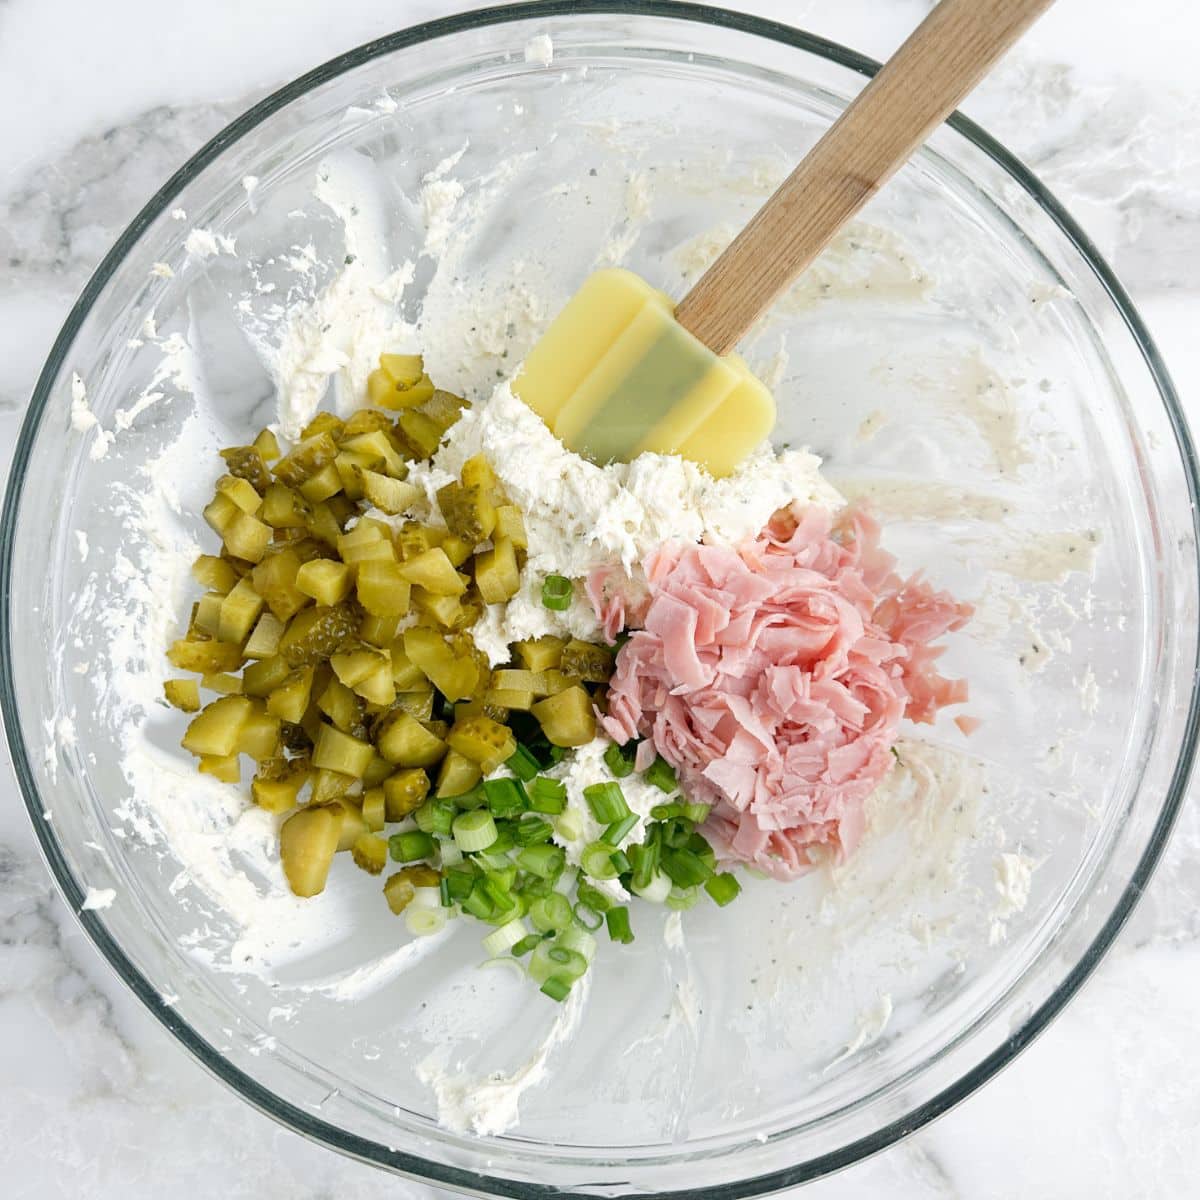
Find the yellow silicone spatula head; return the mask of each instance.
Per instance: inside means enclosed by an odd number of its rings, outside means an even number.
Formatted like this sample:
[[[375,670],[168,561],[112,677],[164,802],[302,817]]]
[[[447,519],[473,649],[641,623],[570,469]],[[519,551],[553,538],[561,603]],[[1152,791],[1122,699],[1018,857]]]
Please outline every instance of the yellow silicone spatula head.
[[[942,0],[880,71],[678,305],[634,274],[617,268],[598,272],[587,280],[528,355],[513,388],[568,447],[598,462],[627,461],[645,451],[680,454],[724,476],[772,431],[775,401],[731,349],[761,314],[940,123],[993,64],[1054,0]]]

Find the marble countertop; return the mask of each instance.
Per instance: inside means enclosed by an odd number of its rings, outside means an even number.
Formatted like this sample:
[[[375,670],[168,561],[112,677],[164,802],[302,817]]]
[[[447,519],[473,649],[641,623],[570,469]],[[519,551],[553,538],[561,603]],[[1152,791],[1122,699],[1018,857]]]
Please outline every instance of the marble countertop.
[[[454,0],[209,0],[203,5],[162,5],[154,0],[0,0],[0,461],[6,464],[38,369],[75,295],[118,232],[162,180],[218,129],[264,92],[340,51],[404,25],[467,7]],[[50,883],[5,760],[0,836],[0,1190],[7,1197],[157,1198],[185,1191],[194,1200],[320,1200],[432,1194],[310,1145],[253,1111],[205,1074],[136,1003],[85,940]],[[805,1191],[820,1200],[884,1195],[895,1200],[1195,1196],[1200,1165],[1200,815],[1189,804],[1155,879],[1113,951],[1063,1016],[1009,1069],[955,1111],[886,1153]],[[1200,80],[1191,61],[1200,42],[1200,13],[1191,0],[1063,0],[964,108],[1029,163],[1077,216],[1133,293],[1162,348],[1187,405],[1200,393]],[[786,20],[883,58],[928,9],[930,0],[750,0],[732,6]]]

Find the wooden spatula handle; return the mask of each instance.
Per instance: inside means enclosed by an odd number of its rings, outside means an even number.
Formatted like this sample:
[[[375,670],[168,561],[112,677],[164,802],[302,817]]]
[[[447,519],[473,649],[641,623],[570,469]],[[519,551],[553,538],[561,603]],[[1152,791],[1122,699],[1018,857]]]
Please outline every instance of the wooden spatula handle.
[[[905,161],[1053,0],[941,0],[689,292],[676,310],[676,320],[716,353],[725,354],[798,274],[810,264],[833,236]]]

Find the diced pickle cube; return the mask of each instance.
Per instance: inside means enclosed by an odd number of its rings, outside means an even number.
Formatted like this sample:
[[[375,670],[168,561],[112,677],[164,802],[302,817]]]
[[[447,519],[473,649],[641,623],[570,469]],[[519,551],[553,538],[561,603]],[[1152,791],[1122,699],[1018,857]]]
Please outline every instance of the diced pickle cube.
[[[439,424],[423,413],[407,407],[400,415],[397,422],[397,432],[405,449],[416,459],[427,459],[432,457],[439,447],[444,431]],[[428,393],[422,399],[428,399],[432,394],[432,385],[428,384]]]
[[[245,656],[250,659],[260,660],[275,656],[285,628],[284,623],[268,611],[261,614],[244,648]]]
[[[613,653],[606,647],[591,644],[578,639],[571,639],[564,647],[560,663],[560,668],[564,674],[588,682],[607,682],[615,669],[615,659]]]
[[[436,595],[421,587],[414,587],[411,597],[413,605],[422,613],[438,625],[447,630],[465,628],[464,609],[458,597],[446,595]]]
[[[229,475],[219,478],[216,486],[219,493],[228,497],[242,512],[252,515],[258,513],[263,499],[252,483],[245,479]]]
[[[310,598],[296,587],[296,579],[302,561],[294,548],[285,548],[271,555],[253,569],[251,579],[256,590],[276,617],[282,621],[287,622],[306,605],[310,603]]]
[[[393,354],[383,353],[379,359],[379,368],[394,386],[409,388],[418,382],[425,373],[423,356],[419,354]]]
[[[543,672],[559,667],[563,648],[567,641],[562,638],[547,635],[536,639],[521,641],[514,644],[513,649],[521,665],[532,672]]]
[[[482,773],[479,763],[469,760],[455,750],[450,750],[442,761],[438,772],[436,793],[438,797],[459,796],[466,792],[480,780]]]
[[[318,894],[324,889],[345,817],[343,809],[337,805],[311,805],[288,817],[280,830],[280,858],[284,873],[292,890],[296,895],[306,897]]]
[[[385,794],[382,786],[368,788],[363,794],[362,815],[369,831],[378,832],[384,828],[386,821],[386,813]]]
[[[404,512],[421,497],[422,491],[415,485],[368,469],[361,472],[361,482],[362,494],[373,506],[390,515],[397,515]]]
[[[371,674],[355,685],[354,691],[371,705],[390,706],[396,698],[396,689],[393,681],[390,661],[385,661]]]
[[[238,575],[228,561],[213,555],[199,555],[192,565],[192,574],[198,583],[214,592],[226,594],[234,587],[238,579]]]
[[[343,488],[343,475],[338,469],[335,461],[327,464],[297,486],[297,490],[301,498],[312,507],[339,495]]]
[[[296,724],[302,720],[310,701],[314,675],[314,667],[308,666],[289,672],[285,678],[269,691],[266,702],[267,711],[281,720]],[[286,663],[281,659],[271,661],[278,661],[286,670]]]
[[[395,705],[421,721],[427,721],[432,719],[434,692],[430,689],[422,692],[398,692],[394,701]]]
[[[388,841],[370,832],[359,834],[351,848],[352,858],[357,866],[373,875],[380,875],[387,863],[388,855]]]
[[[425,690],[429,687],[428,679],[419,667],[410,660],[407,654],[403,638],[395,640],[390,649],[393,667],[393,681],[398,691],[403,692]]]
[[[338,852],[350,851],[359,836],[368,832],[367,824],[358,803],[346,796],[341,796],[338,801],[344,810],[344,819],[337,848]]]
[[[311,510],[309,503],[294,490],[279,482],[272,482],[266,490],[262,506],[258,514],[260,518],[275,529],[304,529]]]
[[[342,493],[354,502],[363,499],[364,491],[362,478],[365,471],[384,465],[376,456],[366,453],[357,453],[343,449],[334,461],[340,480]]]
[[[281,725],[280,720],[266,711],[264,701],[254,701],[254,706],[241,727],[236,748],[239,753],[243,753],[259,762],[278,757],[282,748],[280,737]]]
[[[372,648],[361,647],[331,656],[330,663],[337,678],[345,685],[351,688],[375,672],[380,665],[386,662],[390,669],[390,660],[385,657],[387,652]]]
[[[578,681],[575,677],[566,675],[560,670],[556,668],[544,672],[546,695],[555,695],[571,687],[576,686]]]
[[[498,479],[484,454],[478,454],[465,461],[459,475],[465,487],[477,487],[495,504],[501,490]]]
[[[362,725],[363,714],[361,702],[351,689],[340,680],[333,678],[326,684],[317,700],[317,706],[340,731],[351,734]]]
[[[200,756],[197,769],[200,773],[210,775],[223,782],[230,783],[240,783],[240,766],[237,754],[227,756],[212,756],[206,755]]]
[[[271,527],[256,518],[238,510],[237,514],[230,520],[223,532],[224,545],[232,556],[257,564],[263,559],[271,540]]]
[[[356,411],[345,421],[343,432],[343,441],[350,439],[364,433],[374,432],[378,430],[389,431],[393,420],[385,413],[364,408]]]
[[[406,867],[390,876],[384,885],[384,893],[387,904],[394,914],[401,915],[414,898],[417,887],[437,887],[440,883],[440,874],[429,866],[422,864]]]
[[[237,695],[244,693],[244,681],[243,677],[230,673],[220,672],[202,675],[200,682],[202,688],[225,695]]]
[[[268,779],[257,776],[251,781],[251,794],[253,802],[259,807],[271,813],[280,813],[288,811],[296,806],[299,793],[307,780],[308,772],[306,768],[280,779]]]
[[[330,725],[322,724],[314,744],[312,760],[315,767],[333,771],[359,779],[371,763],[375,753],[370,744],[353,737]]]
[[[467,487],[458,482],[450,482],[438,490],[437,497],[439,507],[450,533],[474,546],[490,537],[496,525],[496,510],[481,487]]]
[[[529,690],[524,690],[489,688],[485,693],[484,700],[487,705],[499,708],[529,711],[535,702],[535,694]]]
[[[302,441],[274,465],[273,472],[276,478],[283,483],[293,487],[302,483],[322,468],[332,463],[337,453],[337,444],[328,432],[323,432]]]
[[[365,529],[360,535],[361,524],[348,534],[342,535],[338,540],[338,552],[347,564],[360,565],[367,562],[395,562],[395,550],[389,538],[381,536],[367,537]]]
[[[334,413],[327,411],[319,411],[301,432],[302,439],[307,439],[323,433],[329,433],[336,442],[344,431],[344,422]]]
[[[218,492],[202,511],[203,517],[213,531],[222,537],[236,516],[245,515],[229,497]]]
[[[279,458],[281,451],[277,440],[273,432],[268,429],[263,429],[254,440],[253,447],[258,451],[264,462],[271,462]]]
[[[441,545],[448,535],[446,531],[410,520],[405,523],[393,536],[393,541],[402,561],[406,562],[417,557],[433,547]]]
[[[562,747],[578,747],[594,739],[596,725],[592,700],[583,686],[574,685],[533,705],[531,710],[551,744]]]
[[[210,592],[202,596],[196,605],[192,622],[193,626],[212,637],[217,637],[219,632],[221,607],[225,595],[219,592]]]
[[[300,565],[294,584],[298,590],[314,599],[318,605],[330,607],[337,605],[348,595],[354,583],[352,571],[346,564],[327,559],[315,559]]]
[[[368,396],[372,405],[390,410],[415,408],[432,397],[434,390],[432,382],[427,375],[423,374],[414,382],[402,386],[388,376],[386,372],[379,368],[368,376]]]
[[[510,729],[487,716],[481,714],[456,721],[447,738],[449,747],[469,760],[480,765],[486,774],[513,755],[516,749],[515,739]]]
[[[177,669],[203,674],[237,670],[242,665],[243,656],[239,646],[211,641],[206,642],[178,640],[171,645],[167,658]]]
[[[419,668],[448,701],[453,701],[473,695],[479,683],[479,667],[474,657],[456,653],[437,630],[414,626],[404,632],[404,651],[409,661]]]
[[[520,586],[520,577],[513,544],[506,539],[498,539],[490,550],[477,554],[475,558],[475,580],[482,600],[488,604],[502,603],[516,595]]]
[[[293,617],[280,643],[280,653],[293,667],[314,664],[329,657],[354,641],[358,624],[358,615],[354,608],[345,603],[332,607],[321,606],[303,610]]]
[[[315,538],[325,543],[334,548],[341,534],[341,527],[337,518],[328,502],[313,504],[311,514],[306,523],[306,530]]]
[[[183,748],[198,756],[226,757],[235,753],[242,726],[251,713],[251,700],[241,696],[227,696],[214,701],[205,707],[190,723],[182,741]]]
[[[467,405],[465,399],[442,389],[435,389],[432,396],[422,407],[422,412],[445,432],[458,421]]]
[[[449,560],[458,569],[471,557],[476,545],[454,535],[451,535],[444,540],[441,547]]]
[[[243,692],[249,696],[266,698],[286,680],[292,669],[281,656],[276,656],[248,664],[243,673]],[[281,713],[275,715],[285,716]]]
[[[424,803],[430,787],[429,777],[425,771],[419,768],[411,768],[398,771],[383,781],[382,788],[385,801],[385,815],[388,822],[402,821]]]
[[[396,617],[378,617],[368,612],[361,622],[359,632],[361,639],[368,644],[381,647],[386,647],[396,640],[399,633],[400,619]]]
[[[410,583],[421,587],[434,596],[460,596],[465,590],[463,579],[440,547],[433,547],[403,562],[399,569],[402,577]]]
[[[379,753],[390,762],[402,767],[420,767],[431,766],[440,761],[446,751],[446,743],[409,714],[401,710],[393,710],[380,723],[376,732],[376,743]]]
[[[527,535],[522,513],[515,505],[503,505],[496,508],[496,523],[493,535],[497,540],[504,538],[511,542],[516,549],[528,549]]]
[[[402,575],[400,566],[394,562],[366,561],[359,565],[356,584],[358,600],[367,613],[381,618],[400,617],[406,615],[409,608],[411,585]]]
[[[492,672],[490,685],[492,689],[501,690],[507,689],[525,691],[541,695],[549,694],[546,688],[545,673],[507,668],[502,668]]]
[[[312,778],[312,803],[327,803],[339,799],[346,794],[355,781],[352,776],[330,769],[318,769]]]
[[[184,712],[191,713],[198,712],[200,707],[199,692],[197,680],[188,678],[186,679],[169,679],[164,682],[164,693],[168,703]]]
[[[407,473],[407,467],[404,460],[387,435],[382,429],[357,435],[343,442],[343,451],[369,459],[370,463],[363,463],[366,470],[374,470],[376,464],[381,464],[386,475],[396,479],[403,479]]]
[[[363,775],[362,780],[364,788],[372,788],[380,784],[395,771],[395,767],[380,755],[376,754],[371,764]]]
[[[221,602],[218,626],[218,639],[223,642],[241,644],[245,642],[254,626],[264,606],[263,598],[256,592],[250,578],[243,578]]]

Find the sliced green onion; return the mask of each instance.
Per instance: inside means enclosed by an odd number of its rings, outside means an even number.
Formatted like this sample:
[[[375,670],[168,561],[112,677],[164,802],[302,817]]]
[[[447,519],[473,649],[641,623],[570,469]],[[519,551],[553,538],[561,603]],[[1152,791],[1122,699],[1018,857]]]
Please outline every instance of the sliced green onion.
[[[606,881],[616,878],[619,872],[611,861],[614,851],[614,847],[603,842],[597,841],[589,844],[582,852],[580,864],[584,873],[593,878]]]
[[[700,894],[697,887],[684,888],[672,887],[665,902],[667,907],[674,911],[686,911],[694,906],[698,902]]]
[[[541,985],[541,992],[557,1002],[562,1002],[570,992],[573,982],[560,975],[556,974],[548,977]]]
[[[530,977],[539,984],[544,983],[546,979],[555,973],[555,965],[549,957],[550,950],[554,947],[551,941],[542,941],[533,951],[527,967]]]
[[[513,849],[516,844],[512,821],[497,820],[497,838],[488,851],[491,856],[503,856]]]
[[[459,865],[463,860],[463,853],[455,841],[449,840],[438,842],[440,863],[443,868]]]
[[[698,855],[689,848],[669,849],[663,856],[662,863],[663,869],[677,886],[684,888],[691,887],[701,884],[713,874],[711,867]]]
[[[485,886],[485,881],[479,879],[472,887],[471,891],[460,901],[464,911],[481,920],[487,921],[492,917],[496,910],[495,904],[487,892]]]
[[[594,931],[600,928],[604,921],[603,914],[580,900],[574,905],[573,912],[575,921],[587,931]]]
[[[525,782],[533,780],[538,774],[540,767],[538,760],[526,746],[518,744],[516,751],[504,764],[515,776]]]
[[[650,815],[655,821],[666,821],[684,815],[685,804],[672,802],[653,806]]]
[[[445,927],[447,919],[446,910],[440,907],[436,908],[414,907],[411,903],[404,911],[406,928],[413,936],[429,936],[438,932]]]
[[[529,931],[522,920],[516,919],[501,925],[483,938],[482,943],[489,956],[495,957],[505,953],[529,935]]]
[[[545,844],[527,846],[517,857],[516,864],[521,870],[526,871],[544,880],[552,880],[558,877],[565,864],[565,854],[562,848]]]
[[[568,809],[555,819],[554,826],[556,834],[560,840],[568,842],[576,841],[583,836],[584,829],[583,820],[580,814]]]
[[[632,891],[641,898],[652,903],[660,904],[666,901],[672,889],[671,879],[661,871],[655,871],[647,884],[641,885],[635,880],[632,886]]]
[[[452,907],[454,903],[450,890],[449,879],[443,875],[439,885],[439,892],[441,905],[447,908]]]
[[[683,816],[697,825],[701,825],[707,820],[711,810],[711,806],[706,804],[698,803],[688,803],[683,806]]]
[[[623,851],[618,850],[610,856],[610,863],[617,872],[618,875],[622,875],[631,871],[631,866],[630,861]]]
[[[424,860],[432,857],[435,851],[434,839],[428,833],[414,830],[393,835],[389,839],[389,852],[394,861],[405,863]]]
[[[491,813],[485,809],[479,809],[462,813],[453,820],[452,829],[454,841],[460,851],[464,853],[473,853],[487,849],[495,843],[497,836],[497,831],[494,819]]]
[[[577,881],[579,872],[577,867],[573,865],[568,865],[558,879],[554,886],[555,892],[568,897],[574,889]]]
[[[521,881],[519,888],[520,893],[531,905],[534,900],[553,894],[554,889],[553,885],[558,873],[549,878],[542,878],[530,873],[526,872]]]
[[[585,974],[588,968],[588,960],[577,951],[569,949],[560,943],[556,943],[550,947],[547,958],[554,964],[553,969],[555,974],[561,975],[573,980]]]
[[[528,802],[524,789],[519,780],[507,778],[485,780],[483,786],[488,806],[493,815],[504,818],[518,816],[528,808]]]
[[[511,947],[511,952],[513,956],[519,958],[535,949],[545,938],[545,934],[533,933],[523,938]]]
[[[430,800],[421,805],[412,815],[418,829],[427,834],[435,834],[448,837],[455,812],[454,806],[438,800]]]
[[[452,869],[446,873],[442,882],[445,886],[452,900],[458,902],[464,901],[471,893],[476,880],[471,872]]]
[[[444,798],[445,803],[452,804],[457,808],[463,810],[470,810],[480,808],[485,802],[485,796],[482,783],[478,783],[465,792],[455,796]]]
[[[634,766],[634,760],[631,752],[632,744],[625,748],[612,742],[606,749],[603,756],[606,765],[614,777],[618,779],[625,778],[633,772]]]
[[[643,777],[646,781],[664,792],[670,793],[677,790],[678,785],[675,771],[660,755],[655,760],[643,773]]]
[[[561,931],[571,926],[572,912],[570,903],[565,896],[556,894],[536,900],[531,906],[529,916],[534,928],[541,932]]]
[[[562,814],[566,807],[567,794],[565,785],[560,781],[539,776],[531,781],[527,790],[532,811],[552,815]]]
[[[737,897],[741,890],[740,884],[733,874],[727,873],[722,873],[713,876],[705,881],[703,886],[708,894],[717,905],[723,907]]]
[[[556,940],[558,946],[577,952],[590,964],[595,956],[597,945],[595,937],[591,933],[577,925],[572,924],[562,931]]]
[[[604,782],[587,786],[583,790],[583,794],[594,817],[599,824],[608,825],[629,816],[630,810],[620,786],[614,782]]]
[[[555,611],[565,611],[569,608],[572,598],[573,586],[571,580],[561,575],[551,574],[546,577],[542,586],[542,603],[545,608]]]
[[[631,862],[633,873],[633,884],[636,888],[643,889],[649,886],[652,878],[659,869],[661,848],[653,827],[649,832],[649,839],[641,845],[630,846],[626,851]]]
[[[597,912],[604,913],[615,903],[609,896],[585,882],[579,882],[577,889],[577,899]]]
[[[506,862],[504,866],[487,872],[487,882],[489,886],[489,894],[492,894],[498,905],[509,902],[512,898],[508,896],[515,884],[518,872],[516,866]]]
[[[547,822],[538,817],[526,817],[517,823],[515,831],[515,839],[518,846],[531,846],[549,841],[553,835],[553,827]]]
[[[624,907],[614,907],[608,911],[605,918],[610,941],[626,944],[631,943],[634,939],[628,909]]]
[[[639,819],[637,815],[631,812],[626,817],[614,822],[606,828],[603,837],[604,841],[614,846],[619,846],[622,842],[637,825]]]

